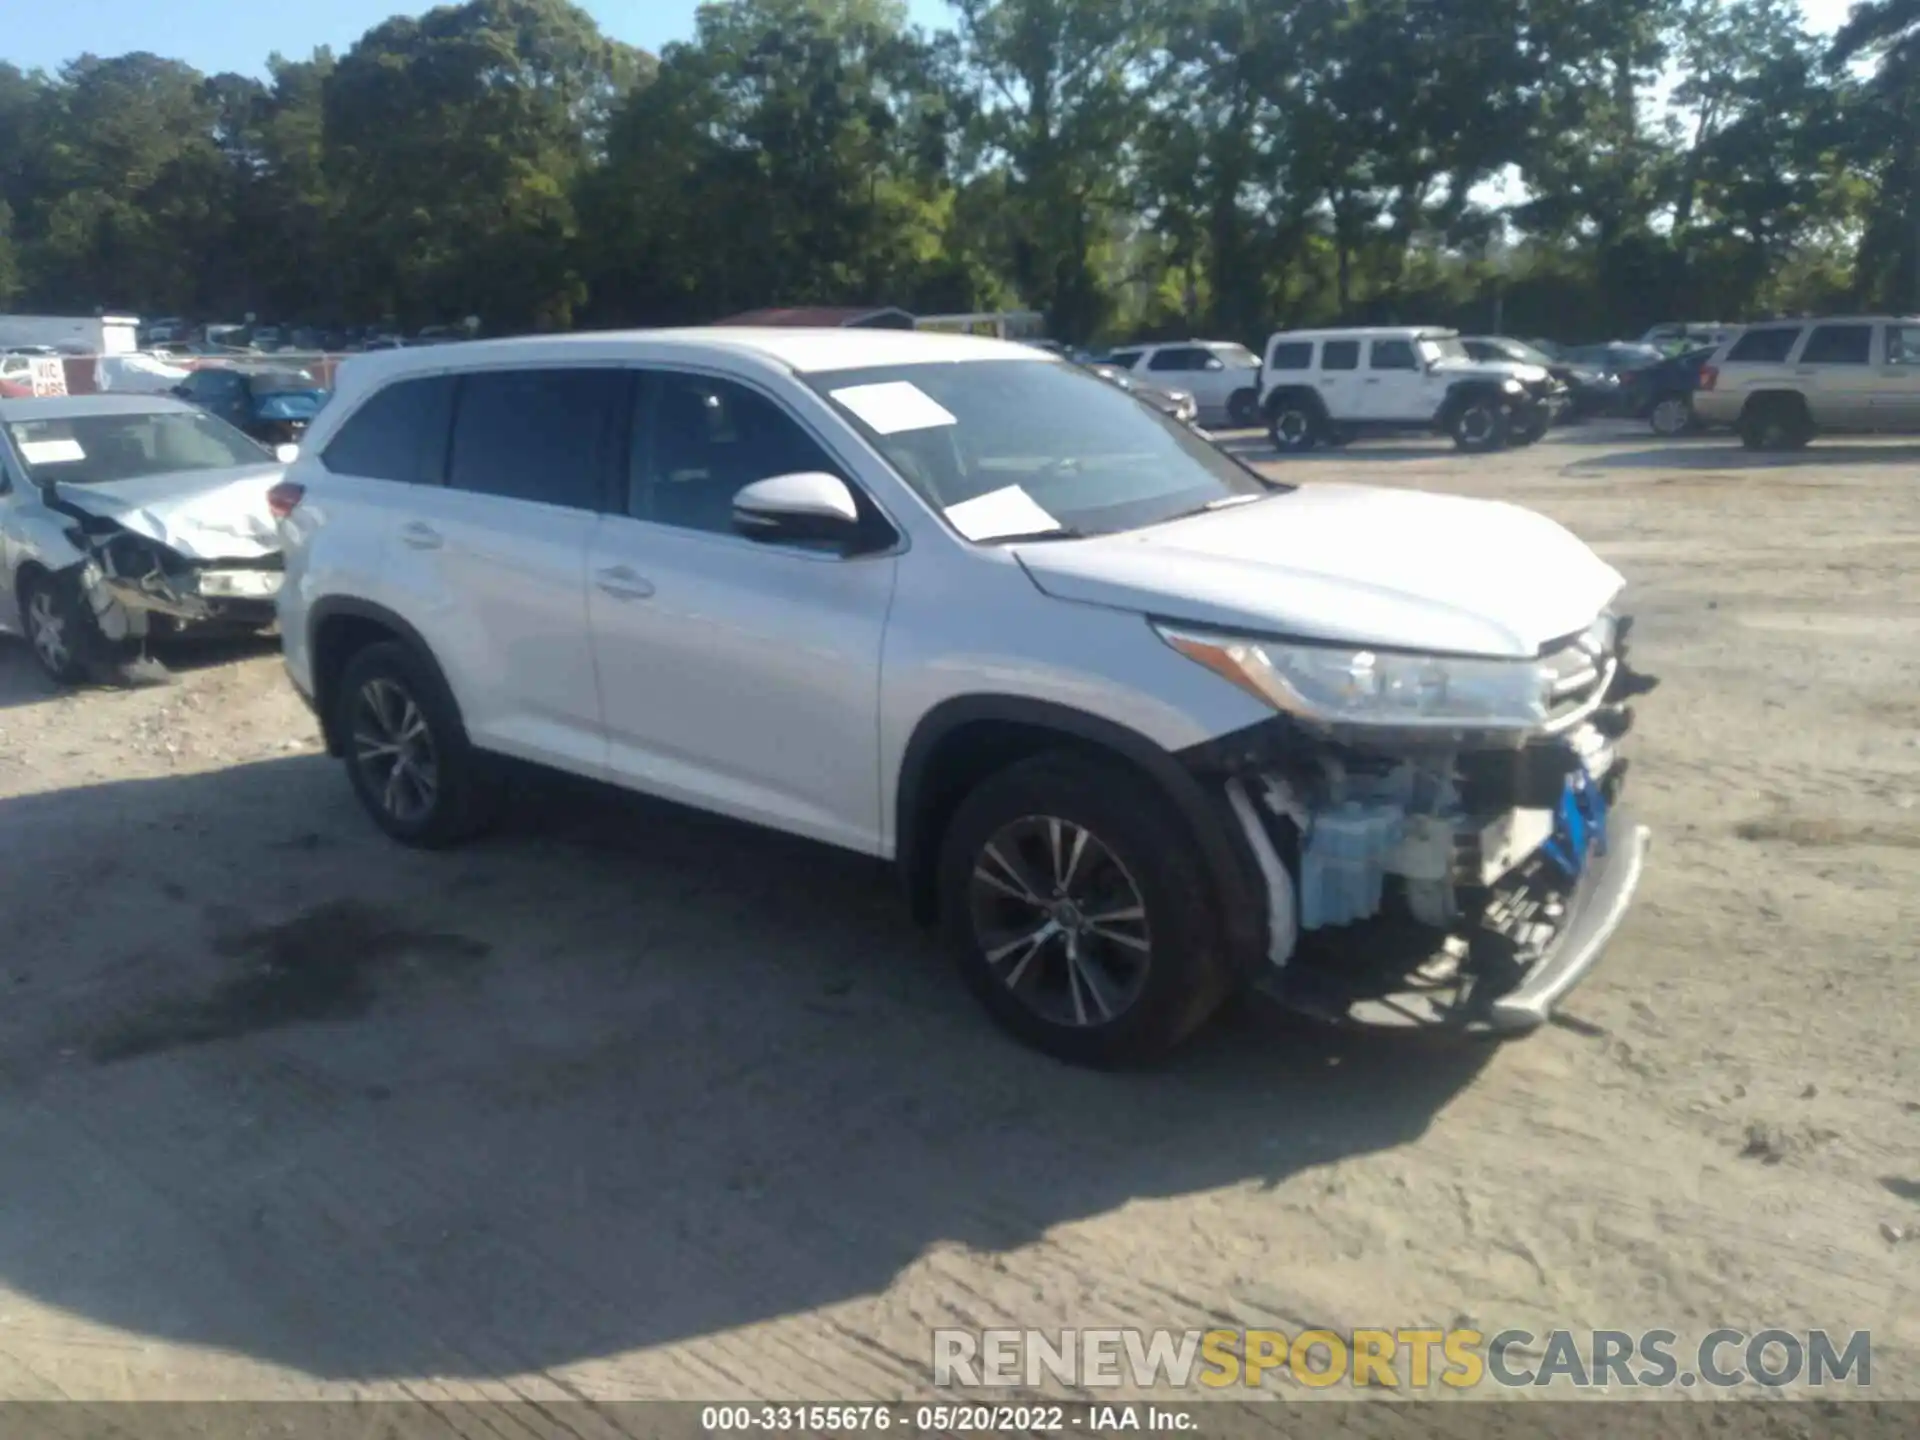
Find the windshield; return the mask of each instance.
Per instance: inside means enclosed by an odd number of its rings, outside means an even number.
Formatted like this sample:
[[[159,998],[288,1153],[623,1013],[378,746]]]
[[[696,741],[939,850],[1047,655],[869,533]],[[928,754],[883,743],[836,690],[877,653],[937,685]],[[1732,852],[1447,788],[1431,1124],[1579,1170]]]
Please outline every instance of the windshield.
[[[1472,358],[1462,341],[1457,338],[1422,337],[1419,342],[1419,349],[1423,359],[1430,363],[1439,359],[1458,360],[1466,360]]]
[[[1545,367],[1555,363],[1550,357],[1537,348],[1525,342],[1507,340],[1496,342],[1498,349],[1503,352],[1507,359],[1519,363]]]
[[[1210,347],[1213,353],[1227,366],[1233,368],[1259,368],[1261,362],[1258,357],[1245,347],[1237,344],[1215,344]]]
[[[1039,360],[988,360],[884,367],[810,375],[806,380],[841,411],[902,476],[967,538],[983,541],[1015,535],[1110,533],[1159,522],[1239,497],[1254,498],[1289,488],[1265,480],[1191,431],[1079,367]]]
[[[11,422],[5,429],[29,475],[36,483],[109,484],[156,475],[272,464],[274,456],[236,429],[209,415],[170,411],[76,416]]]

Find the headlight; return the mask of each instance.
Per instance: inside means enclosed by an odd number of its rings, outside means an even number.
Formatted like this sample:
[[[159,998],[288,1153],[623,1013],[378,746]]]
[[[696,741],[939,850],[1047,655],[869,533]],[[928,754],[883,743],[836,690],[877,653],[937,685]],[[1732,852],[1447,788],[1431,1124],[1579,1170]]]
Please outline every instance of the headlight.
[[[1508,378],[1503,382],[1502,389],[1508,394],[1520,394],[1525,392],[1525,384],[1516,378]]]
[[[1324,724],[1449,728],[1467,727],[1526,730],[1542,725],[1549,714],[1553,677],[1539,662],[1463,658],[1389,653],[1351,646],[1246,639],[1155,625],[1156,631],[1171,647],[1281,711]]]

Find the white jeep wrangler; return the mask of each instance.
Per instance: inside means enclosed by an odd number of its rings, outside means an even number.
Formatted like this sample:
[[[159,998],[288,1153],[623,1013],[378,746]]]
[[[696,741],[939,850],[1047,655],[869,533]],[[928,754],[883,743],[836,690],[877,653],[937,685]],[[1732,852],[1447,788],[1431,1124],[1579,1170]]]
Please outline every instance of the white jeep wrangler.
[[[1451,435],[1459,449],[1484,452],[1540,440],[1566,403],[1566,389],[1541,367],[1511,362],[1473,360],[1454,331],[1425,326],[1278,332],[1267,343],[1261,376],[1260,409],[1277,449],[1302,452],[1320,443],[1340,444],[1367,432],[1435,431]]]

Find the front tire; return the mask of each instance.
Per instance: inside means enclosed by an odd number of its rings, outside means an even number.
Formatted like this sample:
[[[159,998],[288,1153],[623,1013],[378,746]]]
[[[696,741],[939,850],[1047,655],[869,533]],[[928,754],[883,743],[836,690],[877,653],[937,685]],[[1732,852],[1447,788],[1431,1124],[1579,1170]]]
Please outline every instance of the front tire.
[[[1060,751],[1020,762],[988,779],[963,801],[944,838],[939,873],[941,920],[951,949],[970,988],[1002,1026],[1026,1044],[1063,1061],[1102,1068],[1146,1063],[1162,1056],[1203,1024],[1230,989],[1211,888],[1194,858],[1196,846],[1181,819],[1148,782],[1119,766]]]
[[[22,583],[20,598],[24,632],[38,664],[50,679],[62,686],[80,685],[95,679],[128,647],[117,646],[104,635],[83,591],[83,582],[78,568],[53,574],[36,573]]]
[[[377,825],[394,840],[425,849],[454,845],[480,831],[491,817],[495,798],[495,781],[467,738],[455,702],[438,675],[410,648],[397,642],[382,642],[358,651],[346,664],[335,694],[334,733],[339,736],[353,789]]]
[[[1230,423],[1237,428],[1249,428],[1258,423],[1258,397],[1256,391],[1251,389],[1242,389],[1232,393],[1228,399],[1227,412]]]
[[[1322,418],[1311,404],[1303,400],[1282,399],[1274,402],[1269,411],[1269,434],[1275,448],[1283,453],[1304,453],[1311,450],[1319,440],[1322,427]]]
[[[1511,435],[1511,419],[1505,407],[1491,399],[1471,399],[1464,403],[1454,417],[1450,429],[1457,449],[1473,453],[1488,453],[1506,448]]]

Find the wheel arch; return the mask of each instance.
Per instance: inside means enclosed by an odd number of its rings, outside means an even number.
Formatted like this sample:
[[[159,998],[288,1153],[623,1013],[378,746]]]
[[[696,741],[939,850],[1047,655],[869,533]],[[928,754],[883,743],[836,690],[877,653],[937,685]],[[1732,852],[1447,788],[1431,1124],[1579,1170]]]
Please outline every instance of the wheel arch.
[[[1454,381],[1445,393],[1437,419],[1442,426],[1450,425],[1461,410],[1471,403],[1489,399],[1497,401],[1504,398],[1501,386],[1496,382],[1480,378]]]
[[[326,597],[311,605],[307,618],[308,653],[311,658],[313,699],[329,755],[340,756],[345,746],[335,724],[336,687],[352,656],[373,643],[397,642],[406,645],[423,663],[450,699],[454,694],[429,644],[412,624],[386,606],[353,597]]]
[[[1291,402],[1304,404],[1310,411],[1325,418],[1325,404],[1317,390],[1303,384],[1291,383],[1274,386],[1259,403],[1260,412],[1271,422],[1282,404]]]
[[[1149,781],[1167,799],[1188,829],[1216,891],[1223,930],[1236,958],[1264,955],[1266,906],[1250,849],[1233,822],[1224,797],[1212,796],[1177,756],[1125,725],[1058,703],[1013,695],[979,694],[944,700],[920,719],[903,752],[895,798],[895,859],[916,922],[931,923],[937,912],[937,867],[942,838],[958,806],[973,786],[1008,765],[1047,750],[1063,748],[1120,763]]]
[[[1811,409],[1803,392],[1792,388],[1775,388],[1751,391],[1744,399],[1736,423],[1744,422],[1765,407],[1784,404],[1794,407],[1810,420]]]

